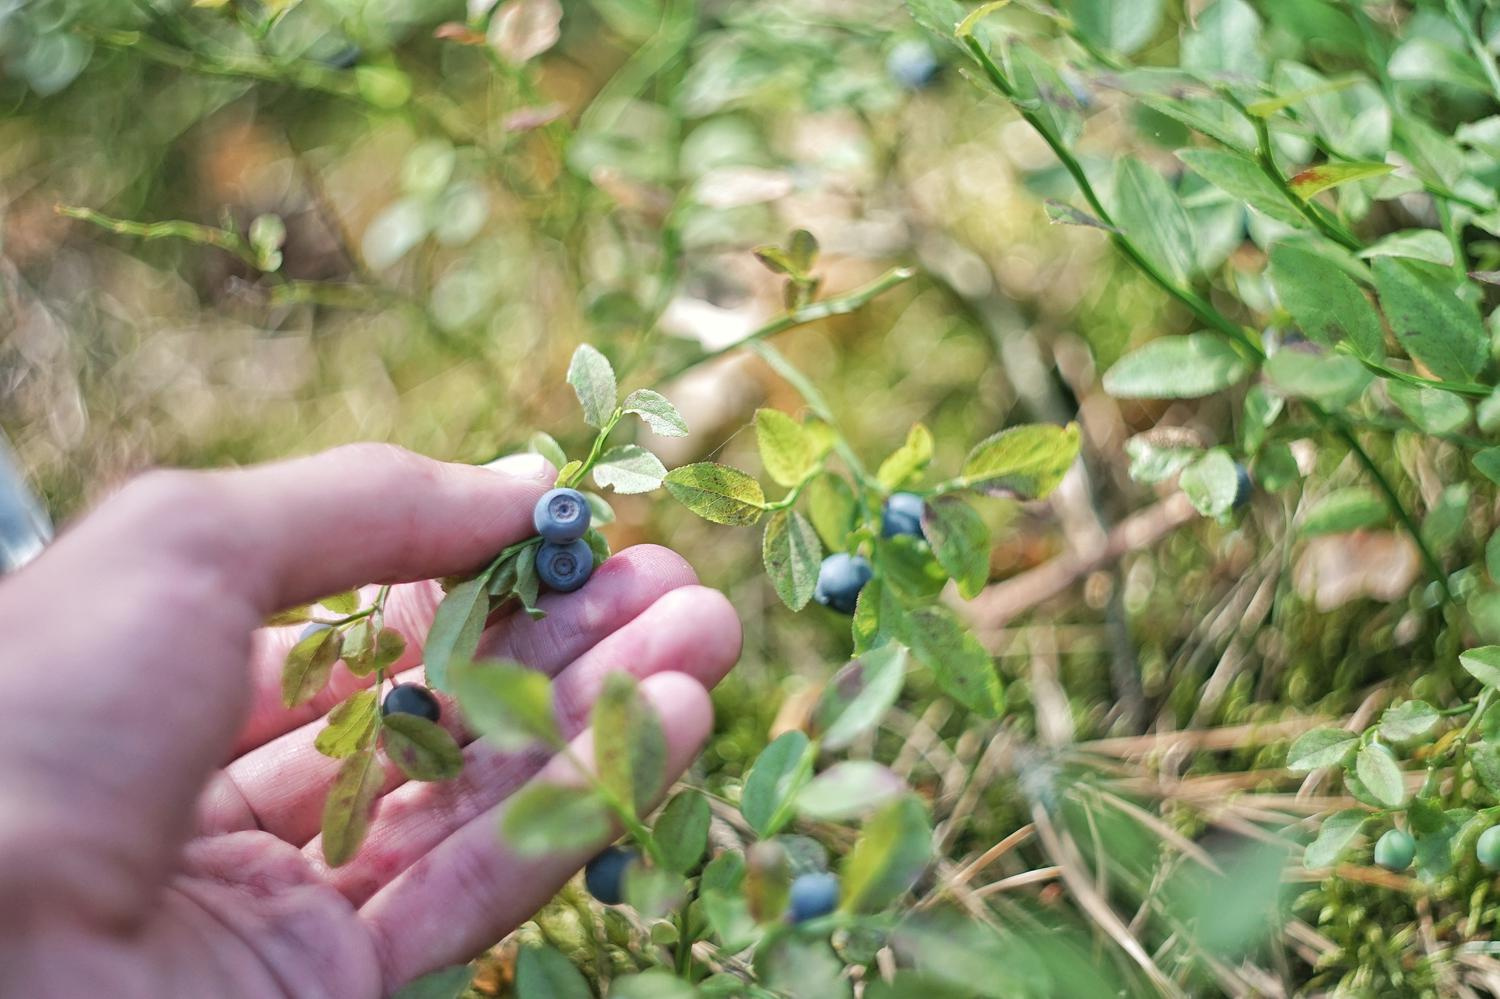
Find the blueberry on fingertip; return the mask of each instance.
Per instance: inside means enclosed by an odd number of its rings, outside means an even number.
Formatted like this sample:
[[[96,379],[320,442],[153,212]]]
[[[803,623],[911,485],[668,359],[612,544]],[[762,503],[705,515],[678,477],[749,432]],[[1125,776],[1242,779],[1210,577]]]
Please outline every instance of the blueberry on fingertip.
[[[588,531],[591,521],[591,512],[586,499],[581,492],[568,488],[554,488],[546,493],[538,500],[533,513],[533,524],[538,534],[546,541],[563,544],[574,541],[582,537]]]
[[[563,593],[573,592],[582,587],[591,575],[594,567],[592,550],[586,541],[580,538],[566,543],[545,542],[537,549],[535,565],[538,577],[551,590]]]

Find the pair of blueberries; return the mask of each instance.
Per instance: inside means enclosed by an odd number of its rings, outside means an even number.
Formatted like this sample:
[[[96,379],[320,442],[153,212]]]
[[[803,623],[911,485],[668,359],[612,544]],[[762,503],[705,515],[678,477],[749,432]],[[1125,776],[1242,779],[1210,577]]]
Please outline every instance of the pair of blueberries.
[[[859,593],[874,575],[868,560],[862,556],[836,552],[823,560],[814,593],[814,600],[821,605],[846,614],[852,614],[856,607]],[[890,496],[884,505],[882,519],[882,535],[888,538],[906,536],[923,538],[922,519],[925,505],[923,499],[914,493],[900,492]]]
[[[552,590],[565,593],[577,590],[586,582],[593,570],[593,552],[584,537],[591,524],[591,511],[585,498],[578,490],[555,487],[538,500],[533,513],[533,524],[544,543],[538,548],[535,562],[538,578]]]
[[[836,908],[839,895],[839,883],[834,875],[824,872],[811,872],[798,875],[791,883],[787,914],[789,921],[795,924],[829,914]],[[585,886],[592,896],[604,905],[619,905],[624,899],[624,877],[629,866],[639,858],[635,850],[612,846],[602,852],[589,862],[585,869]]]

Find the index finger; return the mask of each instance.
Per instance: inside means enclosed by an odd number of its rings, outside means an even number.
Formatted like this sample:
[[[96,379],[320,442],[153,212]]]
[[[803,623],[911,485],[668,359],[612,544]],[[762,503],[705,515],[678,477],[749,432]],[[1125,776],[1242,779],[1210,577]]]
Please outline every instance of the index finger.
[[[223,487],[219,515],[228,518],[215,542],[237,550],[246,594],[266,613],[368,583],[392,583],[439,577],[473,569],[508,545],[533,534],[532,506],[553,482],[552,466],[539,457],[531,465],[511,461],[505,470],[436,461],[391,445],[358,443],[297,460],[210,474]]]

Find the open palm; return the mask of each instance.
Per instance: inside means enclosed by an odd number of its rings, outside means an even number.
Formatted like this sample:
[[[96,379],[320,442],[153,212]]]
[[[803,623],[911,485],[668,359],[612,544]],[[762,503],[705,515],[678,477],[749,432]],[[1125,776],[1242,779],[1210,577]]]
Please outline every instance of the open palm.
[[[517,459],[496,470],[441,464],[392,448],[362,444],[302,460],[229,473],[152,473],[121,492],[25,570],[0,584],[0,678],[12,711],[0,731],[0,990],[5,995],[378,996],[431,969],[468,958],[530,916],[589,856],[585,851],[519,859],[501,843],[496,829],[507,798],[533,778],[568,779],[567,764],[542,752],[503,753],[470,738],[447,703],[443,721],[466,747],[463,775],[439,784],[408,783],[391,768],[365,847],[347,866],[327,868],[316,836],[324,798],[337,765],[313,746],[324,711],[365,681],[341,672],[313,704],[290,712],[279,705],[279,670],[296,629],[257,629],[271,611],[364,583],[394,583],[386,620],[409,639],[399,680],[420,680],[420,642],[441,593],[432,578],[469,569],[530,531],[530,508],[552,479],[543,464]],[[544,620],[514,616],[491,622],[482,648],[553,675],[561,727],[572,738],[585,741],[588,711],[607,671],[630,670],[662,718],[673,775],[685,767],[710,730],[707,691],[737,658],[741,633],[733,609],[670,551],[641,545],[613,557],[578,593],[543,597]]]

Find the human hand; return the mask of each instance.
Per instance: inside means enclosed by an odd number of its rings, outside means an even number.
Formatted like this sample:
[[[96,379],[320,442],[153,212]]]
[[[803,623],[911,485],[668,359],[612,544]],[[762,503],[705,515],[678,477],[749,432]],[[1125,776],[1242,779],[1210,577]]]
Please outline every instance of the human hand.
[[[344,868],[326,868],[316,836],[328,783],[340,764],[313,749],[322,714],[364,681],[341,670],[313,704],[288,712],[280,704],[280,665],[299,629],[259,627],[269,613],[362,584],[394,582],[385,620],[409,639],[396,680],[419,680],[421,639],[441,594],[433,578],[468,570],[531,531],[531,506],[553,481],[546,462],[521,455],[490,469],[440,463],[383,445],[357,445],[294,461],[229,472],[152,472],[128,486],[0,588],[0,675],[9,708],[0,737],[0,995],[377,996],[437,967],[466,959],[532,915],[588,857],[589,851],[519,859],[498,838],[506,799],[533,778],[569,779],[568,761],[542,752],[501,753],[465,734],[450,703],[443,721],[466,747],[462,776],[437,784],[408,783],[392,768],[363,850]],[[673,776],[687,766],[711,730],[707,690],[732,667],[741,645],[738,619],[724,596],[699,586],[684,560],[664,549],[639,545],[610,558],[580,592],[541,598],[548,617],[509,616],[490,623],[482,649],[554,675],[560,726],[580,746],[592,702],[608,670],[632,671],[663,722]]]

